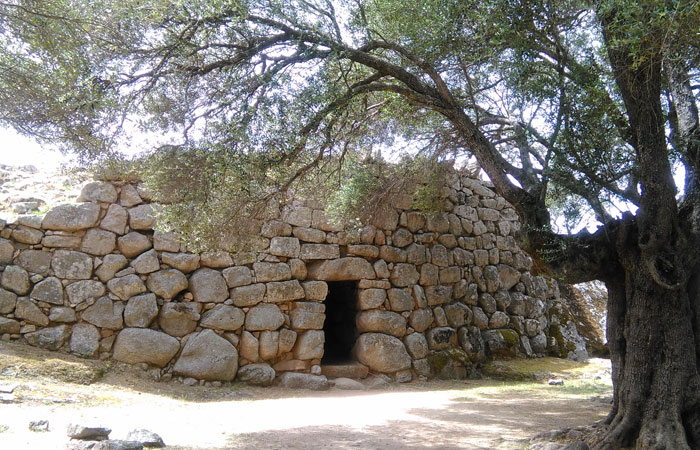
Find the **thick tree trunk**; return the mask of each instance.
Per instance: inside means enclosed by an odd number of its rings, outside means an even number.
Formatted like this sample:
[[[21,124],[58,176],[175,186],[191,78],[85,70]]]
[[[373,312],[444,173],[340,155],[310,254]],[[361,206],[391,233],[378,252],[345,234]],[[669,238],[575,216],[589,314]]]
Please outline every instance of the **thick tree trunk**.
[[[614,395],[612,408],[606,422],[610,426],[602,440],[593,448],[614,449],[629,447],[640,449],[660,449],[675,450],[700,448],[700,380],[697,362],[698,304],[694,279],[676,290],[668,290],[654,281],[640,257],[625,263],[625,276],[605,281],[609,290],[608,311],[608,338],[613,366]]]

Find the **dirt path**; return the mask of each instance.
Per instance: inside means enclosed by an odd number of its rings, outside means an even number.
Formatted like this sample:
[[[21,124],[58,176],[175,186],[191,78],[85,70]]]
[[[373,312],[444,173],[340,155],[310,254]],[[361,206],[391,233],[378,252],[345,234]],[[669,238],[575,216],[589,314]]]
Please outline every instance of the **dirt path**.
[[[518,441],[542,431],[588,424],[604,416],[609,406],[590,398],[607,392],[606,381],[578,376],[561,386],[550,386],[545,383],[502,382],[485,380],[458,382],[417,382],[393,386],[383,391],[352,392],[336,390],[316,392],[275,388],[255,388],[238,384],[220,387],[186,386],[175,382],[154,383],[143,370],[114,366],[103,380],[88,386],[37,377],[17,376],[0,357],[0,384],[16,383],[16,403],[0,404],[0,424],[8,427],[0,436],[0,449],[48,449],[63,448],[67,442],[65,428],[70,423],[111,427],[113,439],[124,439],[130,429],[145,428],[158,433],[171,449],[453,449],[505,449],[526,448],[526,444]],[[35,420],[49,420],[51,430],[47,433],[29,432],[28,423]]]

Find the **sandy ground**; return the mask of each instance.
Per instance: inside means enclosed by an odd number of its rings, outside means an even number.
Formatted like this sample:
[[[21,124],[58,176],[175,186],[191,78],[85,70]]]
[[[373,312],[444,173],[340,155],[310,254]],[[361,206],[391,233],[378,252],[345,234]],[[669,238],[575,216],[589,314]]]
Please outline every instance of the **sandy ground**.
[[[90,385],[67,383],[45,377],[19,377],[0,360],[0,385],[16,384],[14,403],[0,404],[0,424],[8,428],[0,434],[0,449],[63,449],[68,441],[65,431],[69,423],[112,428],[111,439],[124,439],[130,430],[143,427],[159,434],[171,449],[506,449],[527,448],[527,443],[522,440],[542,431],[585,425],[602,418],[609,407],[591,397],[607,394],[606,380],[566,380],[565,386],[550,386],[546,383],[505,382],[492,380],[416,382],[392,386],[380,391],[342,391],[333,389],[325,392],[252,387],[236,383],[218,387],[196,386],[189,387],[177,382],[155,383],[141,369],[114,365],[103,379]],[[28,430],[29,421],[49,420],[50,432],[32,432]],[[8,349],[0,342],[0,355]],[[588,373],[601,369],[595,365]]]

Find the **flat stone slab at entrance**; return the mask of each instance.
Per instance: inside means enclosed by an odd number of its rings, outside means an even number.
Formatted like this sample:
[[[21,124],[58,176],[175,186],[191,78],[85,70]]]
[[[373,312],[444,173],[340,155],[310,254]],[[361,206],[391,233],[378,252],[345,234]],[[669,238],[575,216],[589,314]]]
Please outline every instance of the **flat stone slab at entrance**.
[[[321,365],[321,373],[328,378],[341,378],[362,379],[367,377],[369,371],[368,367],[356,362],[352,363],[332,365]]]

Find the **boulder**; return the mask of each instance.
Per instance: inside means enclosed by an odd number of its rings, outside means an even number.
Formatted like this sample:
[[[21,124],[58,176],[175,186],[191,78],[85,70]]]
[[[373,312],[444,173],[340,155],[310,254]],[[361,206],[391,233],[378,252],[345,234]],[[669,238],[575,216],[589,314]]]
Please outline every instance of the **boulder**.
[[[299,240],[295,237],[273,237],[270,242],[269,253],[276,256],[295,258],[299,257],[300,251],[300,245]]]
[[[306,389],[320,391],[329,389],[330,385],[326,377],[322,375],[313,375],[304,373],[286,372],[279,377],[279,385],[286,388],[293,389]]]
[[[482,331],[481,335],[485,343],[488,354],[489,354],[495,357],[513,357],[518,354],[520,339],[518,335],[514,330],[508,329],[495,329],[493,330]]]
[[[456,329],[462,326],[471,324],[473,314],[470,308],[462,303],[454,303],[443,306],[448,324],[452,327]]]
[[[52,253],[40,250],[23,250],[20,254],[15,263],[29,272],[48,277],[51,264]]]
[[[141,254],[137,258],[133,260],[130,264],[138,274],[147,274],[158,271],[160,268],[158,257],[156,251],[152,249]]]
[[[23,319],[36,325],[43,326],[47,326],[49,323],[49,319],[33,301],[26,297],[21,297],[17,300],[14,314],[17,319]]]
[[[245,328],[250,331],[272,330],[276,330],[283,324],[285,320],[284,316],[277,305],[274,304],[262,303],[251,308],[246,315]]]
[[[255,362],[259,361],[259,340],[251,333],[247,331],[243,331],[240,337],[240,341],[238,345],[238,349],[241,357],[251,362]]]
[[[398,337],[403,337],[406,332],[406,319],[399,314],[391,311],[373,310],[361,311],[357,316],[357,329],[360,333],[371,332],[376,332],[389,334]]]
[[[114,351],[113,358],[119,361],[132,364],[141,363],[146,363],[155,365],[159,367],[164,367],[181,348],[177,339],[164,333],[146,328],[128,328],[121,331],[117,337],[114,346]]]
[[[301,249],[298,257],[303,260],[318,260],[335,259],[340,257],[340,252],[338,244],[317,244],[312,243],[301,245]]]
[[[452,300],[453,290],[452,286],[446,285],[438,285],[434,286],[426,286],[425,291],[428,305],[432,306],[441,305],[449,302]]]
[[[291,280],[287,281],[266,283],[266,292],[264,300],[267,302],[277,303],[300,299],[304,298],[304,291],[298,280]]]
[[[113,302],[110,298],[105,296],[100,298],[91,306],[82,312],[82,319],[93,324],[101,328],[105,328],[115,330],[123,328],[123,320],[122,315],[124,308],[123,302]]]
[[[498,267],[498,271],[501,288],[507,291],[517,284],[520,279],[520,272],[508,265],[500,264]]]
[[[74,280],[85,279],[91,279],[93,267],[93,259],[88,255],[81,252],[66,250],[56,250],[53,255],[51,263],[52,268],[56,277],[62,279],[69,279]]]
[[[70,335],[71,329],[65,325],[59,325],[59,326],[48,328],[44,328],[34,332],[24,334],[24,338],[30,345],[39,347],[49,350],[55,351],[63,346]]]
[[[0,288],[0,314],[8,314],[13,312],[15,308],[17,299],[17,295],[9,291]]]
[[[97,225],[100,213],[100,206],[96,203],[80,203],[78,204],[63,204],[54,207],[47,212],[42,222],[42,228],[50,230],[75,231],[90,228]]]
[[[205,267],[214,268],[228,268],[234,264],[232,259],[230,253],[223,251],[214,251],[212,252],[205,252],[200,255],[200,264]]]
[[[181,303],[169,302],[162,305],[159,317],[159,325],[162,330],[171,336],[180,337],[184,336],[192,332],[196,329],[198,320],[200,319],[201,304],[194,302]]]
[[[492,315],[489,321],[489,328],[495,329],[499,328],[503,328],[507,326],[510,320],[507,314],[501,311],[495,311]]]
[[[201,327],[222,330],[233,331],[237,330],[243,326],[245,319],[245,313],[239,308],[227,305],[217,305],[214,308],[203,313],[199,324]]]
[[[2,272],[1,283],[2,287],[19,295],[25,295],[29,293],[31,288],[31,285],[28,272],[20,266],[6,266],[4,271]]]
[[[128,211],[130,228],[134,230],[149,230],[153,228],[155,221],[153,206],[150,204],[145,204],[130,208]]]
[[[411,358],[407,352],[405,346],[398,338],[381,333],[364,333],[357,339],[354,350],[359,362],[378,372],[391,373],[411,368]]]
[[[441,350],[456,346],[458,342],[456,331],[452,328],[448,327],[438,327],[427,330],[426,336],[428,345],[431,350]]]
[[[138,232],[132,231],[117,239],[117,243],[120,253],[121,253],[128,258],[134,258],[152,247],[152,244],[148,237]]]
[[[95,271],[95,273],[102,282],[106,282],[113,278],[115,274],[128,264],[128,260],[123,255],[115,254],[111,254],[104,256],[102,263]]]
[[[207,268],[198,269],[190,278],[189,283],[189,289],[193,294],[195,301],[204,303],[213,302],[223,302],[228,298],[229,294],[226,282],[220,272]]]
[[[83,357],[90,358],[94,358],[97,354],[99,346],[100,333],[96,327],[90,324],[84,323],[78,323],[73,326],[70,342],[70,351]]]
[[[11,241],[4,239],[0,238],[0,265],[6,265],[11,263],[13,259],[14,253],[14,247]]]
[[[414,309],[414,303],[413,298],[410,292],[403,289],[399,289],[393,288],[388,290],[388,297],[390,302],[391,310],[400,312],[403,311],[409,311]]]
[[[261,262],[252,264],[255,274],[255,280],[259,283],[273,281],[278,281],[289,280],[291,277],[291,270],[288,264],[284,263],[272,263]]]
[[[74,309],[69,307],[61,306],[55,306],[50,309],[49,319],[51,322],[68,323],[72,323],[76,321],[76,314]]]
[[[252,274],[249,268],[244,266],[238,266],[234,267],[230,267],[223,270],[222,274],[229,288],[234,288],[242,286],[250,285],[253,280]]]
[[[418,283],[420,276],[414,265],[412,264],[398,263],[400,264],[395,264],[390,276],[390,279],[393,285],[399,287],[406,287]]]
[[[294,329],[299,330],[318,330],[323,329],[325,318],[325,305],[318,303],[302,302],[298,302],[295,308],[290,313],[291,324]]]
[[[120,204],[125,207],[131,207],[137,205],[143,201],[137,190],[133,185],[129,184],[125,184],[121,189],[120,196]]]
[[[318,229],[306,227],[295,227],[293,231],[294,236],[300,240],[305,242],[318,243],[323,243],[326,239],[326,233]],[[298,251],[296,257],[298,257]]]
[[[238,367],[238,353],[235,347],[225,339],[219,336],[213,330],[205,330],[190,336],[173,368],[173,372],[178,375],[205,380],[214,380],[229,381],[235,378]]]
[[[7,334],[5,333],[14,334],[18,334],[20,331],[20,324],[18,321],[0,316],[0,334]]]
[[[96,181],[85,184],[82,189],[80,194],[77,199],[77,202],[93,202],[95,201],[109,203],[115,203],[117,200],[117,194],[116,190],[112,184],[108,182]]]
[[[230,294],[233,304],[240,307],[251,306],[258,304],[263,300],[266,290],[265,284],[257,283],[231,289]]]
[[[263,363],[258,363],[254,364],[249,364],[240,368],[237,374],[238,380],[239,380],[248,384],[258,386],[270,386],[274,381],[276,373],[274,369],[269,364]]]
[[[364,279],[375,279],[376,277],[374,270],[371,264],[363,258],[349,257],[345,257],[332,260],[325,260],[321,262],[308,263],[308,277],[315,280],[330,281],[359,280]]]
[[[110,253],[116,248],[116,235],[112,232],[95,228],[93,228],[88,230],[82,240],[80,251],[93,255],[102,256]]]
[[[128,213],[124,208],[116,204],[111,204],[107,210],[106,214],[101,221],[99,227],[105,230],[110,231],[118,235],[124,235],[128,219]]]
[[[421,359],[427,357],[429,353],[429,349],[427,341],[424,335],[421,333],[416,332],[408,335],[404,338],[404,342],[409,354],[410,354],[413,359]]]
[[[282,221],[294,226],[307,227],[311,226],[312,214],[312,209],[304,206],[296,205],[287,205],[283,208],[282,215]]]
[[[412,328],[416,331],[420,333],[424,331],[432,324],[434,316],[432,310],[428,308],[422,309],[415,310],[410,314],[409,319],[409,323]]]
[[[153,246],[156,251],[174,252],[178,252],[180,248],[180,238],[178,234],[174,232],[166,232],[155,230],[153,236]]]
[[[76,424],[69,424],[67,428],[67,436],[72,439],[81,440],[87,440],[100,441],[108,439],[111,429],[102,427],[88,427]]]
[[[139,294],[146,292],[147,290],[145,285],[138,275],[132,274],[123,277],[111,279],[107,283],[108,290],[123,300],[127,300],[133,296]]]
[[[305,360],[318,359],[322,358],[324,350],[325,334],[322,330],[308,330],[302,333],[299,333],[293,351],[294,359]]]
[[[133,430],[128,433],[126,438],[128,441],[137,442],[147,448],[165,448],[166,446],[162,438],[157,434],[148,430],[144,429],[136,429],[138,430]],[[124,196],[124,192],[122,189],[122,199]],[[126,185],[127,186],[131,187],[131,185]]]
[[[260,234],[265,237],[272,238],[278,236],[290,236],[292,233],[292,228],[289,224],[276,220],[271,220],[262,225]]]
[[[301,284],[305,295],[305,299],[311,301],[321,301],[325,300],[328,292],[328,286],[326,282],[320,281],[308,281]]]
[[[260,359],[265,360],[269,360],[273,359],[277,356],[279,348],[279,332],[266,330],[260,333],[259,342],[259,355]]]
[[[13,230],[11,236],[13,240],[20,243],[32,245],[38,244],[42,241],[43,233],[39,230],[21,226]]]
[[[158,307],[156,297],[153,293],[142,294],[130,298],[124,310],[124,321],[127,327],[145,328],[149,326],[158,313]]]
[[[148,277],[146,284],[149,290],[158,296],[165,299],[172,299],[180,292],[188,287],[188,281],[185,275],[181,272],[175,269],[168,269],[151,273]]]
[[[386,290],[383,289],[372,288],[368,289],[361,290],[358,296],[358,300],[357,305],[358,309],[363,310],[375,309],[383,305],[386,299]]]
[[[162,262],[182,272],[188,273],[193,271],[200,267],[200,256],[198,255],[186,253],[171,253],[163,252],[161,255]]]
[[[81,280],[72,283],[65,287],[65,291],[70,304],[74,306],[84,302],[90,302],[99,297],[105,295],[106,290],[104,284],[98,281],[92,280]]]

